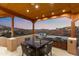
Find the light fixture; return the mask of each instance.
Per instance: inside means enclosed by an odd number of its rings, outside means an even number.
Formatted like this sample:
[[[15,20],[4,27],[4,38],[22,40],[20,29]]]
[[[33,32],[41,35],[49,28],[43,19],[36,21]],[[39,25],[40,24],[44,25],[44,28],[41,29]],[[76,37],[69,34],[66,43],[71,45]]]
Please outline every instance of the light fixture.
[[[65,8],[64,10],[63,8],[62,12],[66,12]]]
[[[54,12],[52,12],[52,15],[54,15]]]
[[[45,17],[44,13],[42,16],[43,17]]]
[[[29,11],[30,10],[26,10],[28,14]]]
[[[35,18],[38,19],[38,17]]]
[[[39,7],[39,5],[35,5],[35,8],[38,9]]]

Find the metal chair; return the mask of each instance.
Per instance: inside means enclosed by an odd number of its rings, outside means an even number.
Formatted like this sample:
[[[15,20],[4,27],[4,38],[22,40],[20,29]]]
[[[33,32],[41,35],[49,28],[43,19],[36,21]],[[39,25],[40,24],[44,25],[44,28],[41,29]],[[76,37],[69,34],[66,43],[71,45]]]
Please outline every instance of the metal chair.
[[[22,43],[21,42],[22,52],[22,57],[25,53],[25,55],[30,56],[32,51],[34,51],[30,48],[28,48],[30,47],[26,45]]]
[[[44,46],[44,49],[43,47],[41,51],[43,52],[41,53],[45,53],[43,54],[49,56],[49,52],[52,57],[52,51],[53,41],[51,41],[51,42]]]
[[[25,38],[25,42],[26,41],[30,40],[30,38]]]

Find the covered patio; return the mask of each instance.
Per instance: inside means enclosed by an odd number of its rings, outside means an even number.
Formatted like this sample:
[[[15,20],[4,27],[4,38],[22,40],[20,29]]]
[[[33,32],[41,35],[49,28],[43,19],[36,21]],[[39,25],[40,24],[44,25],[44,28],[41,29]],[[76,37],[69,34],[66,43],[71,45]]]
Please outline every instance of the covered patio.
[[[20,3],[16,3],[12,4],[14,3],[8,4],[9,3],[5,4],[1,3],[3,4],[0,4],[0,17],[2,18],[7,17],[11,17],[12,21],[11,22],[11,38],[6,38],[0,37],[0,45],[6,47],[7,47],[8,50],[13,52],[14,50],[15,52],[18,47],[25,39],[27,37],[33,36],[33,39],[35,35],[36,37],[35,30],[35,23],[38,21],[43,21],[47,20],[51,18],[52,19],[62,17],[66,17],[70,19],[71,19],[71,35],[72,36],[68,37],[67,44],[67,52],[71,54],[76,55],[78,54],[77,44],[77,40],[76,33],[75,23],[79,18],[79,7],[78,9],[79,5],[79,4],[75,4],[71,3],[71,4],[66,3],[68,4],[64,3],[51,3],[53,4],[49,3],[26,3],[28,4],[22,3],[24,4]],[[31,21],[33,25],[32,26],[32,35],[28,35],[26,36],[27,35],[19,37],[14,37],[14,23],[15,25],[14,20],[16,19],[14,19],[16,16],[24,19],[27,20]]]

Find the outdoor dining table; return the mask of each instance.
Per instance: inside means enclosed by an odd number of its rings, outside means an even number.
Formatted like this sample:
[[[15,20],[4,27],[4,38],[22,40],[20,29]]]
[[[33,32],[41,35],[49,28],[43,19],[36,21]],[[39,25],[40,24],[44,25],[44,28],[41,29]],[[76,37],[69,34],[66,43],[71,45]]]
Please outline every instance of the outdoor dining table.
[[[40,54],[39,50],[40,52],[40,48],[41,49],[51,41],[49,40],[42,40],[44,39],[40,40],[36,40],[30,39],[32,40],[28,40],[25,42],[23,43],[27,45],[30,47],[35,50],[35,55],[38,55],[38,51]]]

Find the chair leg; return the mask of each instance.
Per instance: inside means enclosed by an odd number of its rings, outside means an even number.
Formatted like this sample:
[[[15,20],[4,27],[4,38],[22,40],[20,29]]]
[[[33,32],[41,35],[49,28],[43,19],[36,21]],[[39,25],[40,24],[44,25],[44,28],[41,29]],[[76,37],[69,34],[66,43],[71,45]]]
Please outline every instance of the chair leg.
[[[23,52],[22,55],[23,57]]]
[[[52,56],[52,50],[50,53],[50,56]]]
[[[49,56],[47,53],[46,56]]]
[[[52,51],[51,50],[49,54],[51,55],[48,56],[52,56]]]

